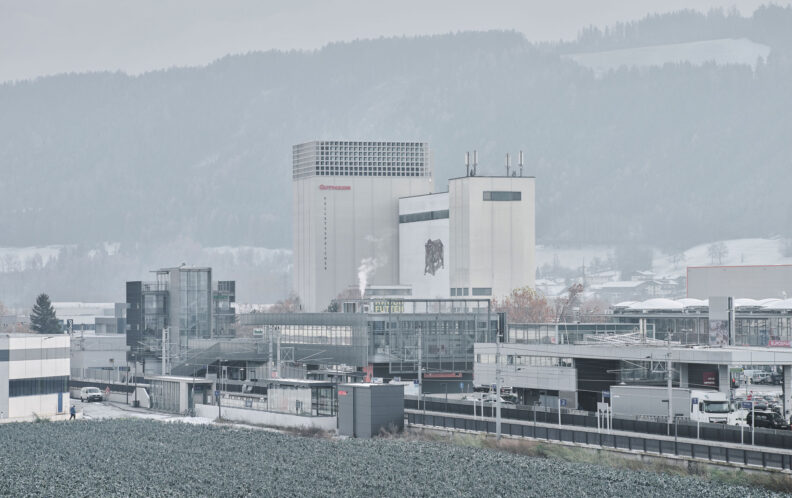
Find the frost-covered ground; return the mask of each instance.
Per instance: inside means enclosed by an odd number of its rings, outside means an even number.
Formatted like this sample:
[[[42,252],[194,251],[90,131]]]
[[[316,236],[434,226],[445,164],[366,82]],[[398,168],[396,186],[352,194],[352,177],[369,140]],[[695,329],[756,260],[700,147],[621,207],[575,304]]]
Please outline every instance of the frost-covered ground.
[[[213,424],[213,420],[205,418],[183,416],[151,411],[144,409],[137,409],[121,404],[109,402],[98,402],[84,403],[79,400],[71,400],[72,404],[76,406],[78,412],[82,413],[82,418],[86,420],[103,420],[127,418],[132,418],[150,420],[165,422],[182,422],[201,425]]]
[[[564,496],[684,496],[709,497],[770,495],[761,489],[736,486],[693,478],[524,456],[500,451],[432,442],[397,439],[375,439],[371,440],[311,438],[210,425],[168,424],[134,418],[36,424],[26,423],[0,425],[3,450],[0,454],[0,494],[12,496],[445,496]]]

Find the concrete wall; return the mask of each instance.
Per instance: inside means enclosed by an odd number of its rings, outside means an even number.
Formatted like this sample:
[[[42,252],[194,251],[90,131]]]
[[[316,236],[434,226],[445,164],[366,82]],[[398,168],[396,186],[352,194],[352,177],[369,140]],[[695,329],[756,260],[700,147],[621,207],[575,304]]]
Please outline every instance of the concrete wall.
[[[691,298],[706,299],[712,296],[732,296],[736,298],[749,298],[754,299],[777,298],[781,299],[792,297],[792,265],[759,265],[755,266],[726,266],[688,267],[687,276],[687,296]]]
[[[450,237],[451,243],[450,288],[468,288],[471,296],[474,288],[491,288],[493,297],[499,298],[509,294],[515,288],[535,285],[535,179],[530,177],[463,177],[449,180]],[[521,201],[484,201],[484,191],[511,192],[521,192]]]
[[[330,431],[335,430],[337,421],[336,417],[306,417],[294,415],[238,408],[221,407],[221,415],[223,419],[252,424],[286,428],[315,428]],[[217,418],[218,410],[216,405],[196,404],[196,416],[213,419]]]
[[[450,288],[449,279],[450,271],[449,218],[403,223],[399,222],[399,284],[412,286],[412,297],[421,298],[441,298],[448,297]],[[448,193],[432,194],[399,199],[399,215],[444,211],[448,210]],[[428,240],[440,240],[443,245],[444,266],[436,270],[434,274],[426,271],[426,244]]]
[[[301,299],[304,311],[321,311],[341,292],[358,284],[358,270],[364,259],[368,259],[374,269],[367,280],[370,285],[393,285],[399,281],[398,258],[398,198],[434,192],[430,177],[317,176],[293,180],[293,205],[294,289]]]

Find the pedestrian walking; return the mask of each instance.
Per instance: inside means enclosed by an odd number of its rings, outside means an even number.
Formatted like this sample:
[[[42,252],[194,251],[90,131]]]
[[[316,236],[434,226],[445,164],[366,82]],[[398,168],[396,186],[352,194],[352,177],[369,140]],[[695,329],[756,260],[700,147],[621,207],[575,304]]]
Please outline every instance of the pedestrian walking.
[[[70,419],[68,420],[76,420],[76,408],[73,404],[70,409]]]

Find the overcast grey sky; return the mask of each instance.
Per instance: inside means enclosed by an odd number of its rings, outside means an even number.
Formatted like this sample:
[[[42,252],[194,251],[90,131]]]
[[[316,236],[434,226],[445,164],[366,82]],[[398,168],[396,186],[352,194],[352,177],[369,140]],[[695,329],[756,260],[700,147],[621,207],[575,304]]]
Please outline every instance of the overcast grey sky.
[[[581,28],[590,25],[602,26],[640,18],[650,13],[668,12],[688,8],[704,11],[714,8],[736,8],[746,16],[768,0],[490,0],[299,0],[275,1],[252,0],[222,1],[194,0],[143,0],[129,1],[107,0],[0,0],[0,81],[17,80],[58,73],[98,70],[121,70],[133,74],[172,66],[203,65],[227,54],[270,49],[314,49],[330,42],[384,36],[431,34],[465,30],[512,29],[522,32],[532,41],[573,38]],[[791,1],[781,0],[774,3],[786,5]]]

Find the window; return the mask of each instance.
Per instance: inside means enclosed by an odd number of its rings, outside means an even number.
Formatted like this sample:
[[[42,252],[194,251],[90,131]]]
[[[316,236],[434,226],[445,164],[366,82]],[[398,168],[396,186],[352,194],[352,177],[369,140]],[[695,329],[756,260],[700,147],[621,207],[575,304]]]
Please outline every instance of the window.
[[[472,291],[472,295],[475,296],[488,296],[492,295],[492,288],[473,288]]]
[[[456,288],[452,288],[451,287],[450,292],[451,297],[455,297],[456,295]]]
[[[61,393],[68,392],[68,376],[59,376],[57,377],[46,377],[19,379],[13,379],[9,380],[9,397],[15,397],[39,395]]]
[[[483,201],[521,201],[521,192],[517,191],[483,191]]]

